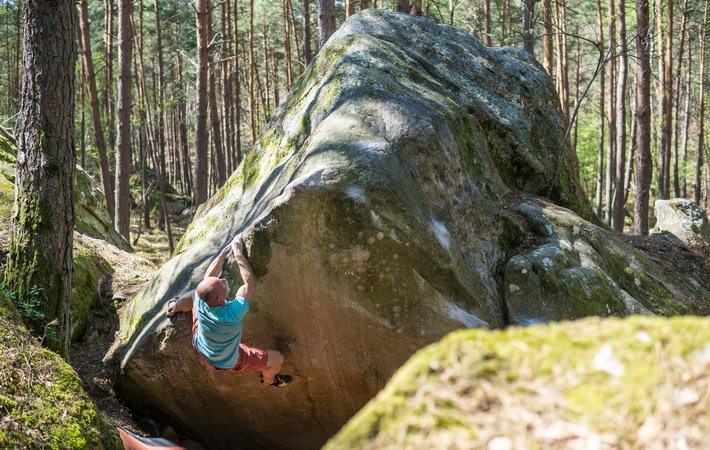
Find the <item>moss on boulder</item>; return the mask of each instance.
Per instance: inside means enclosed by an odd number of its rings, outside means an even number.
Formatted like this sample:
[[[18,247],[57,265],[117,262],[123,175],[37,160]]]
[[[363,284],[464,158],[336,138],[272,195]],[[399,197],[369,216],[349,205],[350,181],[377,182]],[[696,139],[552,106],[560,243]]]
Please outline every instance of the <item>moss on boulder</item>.
[[[33,448],[94,449],[122,449],[118,434],[113,426],[105,421],[82,388],[79,377],[70,366],[57,355],[42,347],[23,326],[13,305],[4,292],[0,290],[0,448],[29,449]]]
[[[710,319],[683,317],[670,319],[635,317],[628,319],[591,319],[523,328],[514,327],[501,331],[469,330],[452,333],[440,342],[420,350],[392,378],[385,388],[326,445],[324,449],[467,448],[603,448],[679,448],[704,448],[710,423]]]

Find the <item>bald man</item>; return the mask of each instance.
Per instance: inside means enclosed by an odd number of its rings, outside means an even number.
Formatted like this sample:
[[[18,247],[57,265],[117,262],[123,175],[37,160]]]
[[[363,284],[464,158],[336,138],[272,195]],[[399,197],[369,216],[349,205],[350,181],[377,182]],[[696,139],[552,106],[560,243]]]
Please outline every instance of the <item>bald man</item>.
[[[249,263],[243,253],[243,238],[238,234],[230,244],[224,248],[209,266],[204,278],[198,285],[196,289],[186,293],[176,300],[169,301],[167,308],[167,316],[171,317],[178,312],[192,312],[193,320],[193,347],[206,362],[218,370],[249,371],[260,371],[262,383],[277,387],[285,387],[291,382],[292,376],[279,374],[285,358],[281,352],[274,350],[264,350],[253,348],[241,343],[241,339],[244,319],[254,298],[256,280]],[[238,290],[235,299],[228,301],[229,287],[226,279],[218,277],[221,272],[226,258],[231,249],[240,271],[244,283]]]

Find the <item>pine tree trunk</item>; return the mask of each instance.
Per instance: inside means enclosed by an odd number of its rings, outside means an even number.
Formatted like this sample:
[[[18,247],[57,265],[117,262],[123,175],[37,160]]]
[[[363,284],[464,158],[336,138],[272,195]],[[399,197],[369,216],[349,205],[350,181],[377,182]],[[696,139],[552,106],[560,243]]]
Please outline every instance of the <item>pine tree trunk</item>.
[[[82,59],[85,78],[88,89],[95,143],[99,161],[101,180],[105,195],[109,214],[113,218],[115,213],[114,208],[115,192],[114,194],[112,175],[110,171],[108,157],[101,120],[101,114],[99,108],[99,102],[91,50],[87,0],[81,0],[79,4],[82,53]]]
[[[688,56],[686,86],[686,100],[684,113],[683,134],[681,149],[681,160],[682,168],[680,178],[681,194],[679,195],[683,198],[687,198],[687,180],[686,176],[687,164],[688,134],[689,130],[690,108],[690,102],[692,94],[692,36],[689,32],[688,41]]]
[[[396,0],[395,6],[396,4],[395,10],[398,12],[404,12],[408,13],[409,11],[409,1],[407,0]]]
[[[208,156],[209,150],[207,120],[208,96],[208,76],[209,56],[208,52],[209,36],[209,0],[196,0],[196,19],[198,55],[196,115],[196,132],[194,195],[194,203],[198,205],[205,202],[208,196]]]
[[[706,37],[704,34],[707,27],[707,23],[708,4],[706,1],[703,23],[698,32],[700,39],[700,72],[699,119],[699,123],[696,166],[695,171],[695,182],[694,197],[696,205],[701,205],[701,199],[704,159],[704,139],[705,125],[704,121],[705,115],[705,102],[704,98],[705,92],[705,63]]]
[[[523,49],[534,56],[534,37],[532,34],[534,11],[534,0],[523,0]]]
[[[647,235],[649,227],[648,220],[649,194],[652,171],[652,165],[650,147],[650,135],[651,131],[650,116],[651,109],[650,98],[650,81],[651,75],[649,55],[649,13],[648,0],[636,0],[636,6],[637,26],[636,43],[637,62],[635,72],[637,111],[637,137],[636,174],[634,208],[634,233],[638,235]]]
[[[544,65],[545,69],[550,76],[553,76],[553,37],[552,14],[551,0],[543,0],[543,20],[544,36],[543,40],[544,46]],[[489,6],[490,8],[490,0],[486,0]],[[601,26],[600,29],[599,27],[600,33],[603,33]]]
[[[311,39],[310,9],[310,4],[309,0],[302,0],[303,31],[303,51],[305,66],[309,65],[312,60]]]
[[[657,18],[659,29],[658,39],[659,57],[659,70],[661,103],[659,124],[660,128],[659,169],[659,193],[661,198],[668,199],[670,195],[670,153],[672,118],[672,47],[673,19],[673,1],[667,2],[667,14],[662,14],[662,6],[660,1],[657,1]],[[662,17],[667,19],[667,29],[663,30]],[[663,38],[665,35],[665,43]]]
[[[345,0],[345,15],[346,19],[351,16],[355,14],[355,0]]]
[[[679,169],[678,160],[679,162],[679,147],[678,143],[679,133],[679,115],[681,99],[681,85],[683,62],[685,40],[686,36],[688,13],[688,0],[684,0],[682,14],[682,22],[680,36],[680,41],[678,51],[678,66],[676,78],[675,95],[675,102],[673,142],[673,184],[675,197],[681,197]]]
[[[234,60],[235,64],[234,69],[235,93],[235,117],[234,119],[236,159],[236,165],[238,166],[241,162],[242,158],[241,145],[241,93],[240,70],[239,32],[238,23],[239,15],[238,4],[238,0],[235,0],[234,5],[234,18],[233,22],[234,28],[233,32],[235,45],[234,48]]]
[[[611,226],[613,213],[614,194],[616,169],[616,123],[617,119],[616,108],[616,97],[615,93],[616,83],[616,53],[615,49],[618,44],[616,40],[616,21],[615,0],[609,0],[609,41],[611,49],[609,57],[612,58],[609,64],[608,79],[608,141],[607,158],[606,177],[605,218],[606,223]]]
[[[113,38],[114,30],[113,8],[114,0],[105,0],[105,17],[106,21],[105,32],[105,78],[104,101],[104,109],[105,113],[108,118],[108,147],[114,149],[116,145],[116,135],[115,112],[112,103],[114,80],[113,64],[114,54],[113,50],[114,44]]]
[[[624,189],[625,189],[626,139],[626,98],[627,76],[627,49],[625,19],[625,0],[618,0],[617,19],[620,54],[617,78],[616,93],[616,146],[615,183],[612,222],[612,227],[616,230],[623,233],[624,229],[625,213]]]
[[[249,5],[250,9],[249,16],[249,89],[248,104],[250,117],[251,141],[251,146],[255,145],[257,134],[257,115],[255,111],[256,106],[255,89],[254,89],[256,70],[256,63],[254,53],[254,0],[249,0]]]
[[[129,181],[131,166],[131,71],[133,31],[131,24],[133,5],[131,0],[119,0],[118,6],[119,18],[119,45],[118,64],[119,76],[117,94],[118,123],[116,148],[115,217],[114,221],[117,231],[129,240],[130,212]]]
[[[165,97],[165,81],[162,40],[161,23],[159,5],[159,0],[154,0],[154,10],[155,16],[157,56],[158,70],[157,75],[158,81],[157,96],[158,102],[156,109],[157,126],[155,129],[155,136],[157,147],[157,154],[160,177],[159,178],[161,201],[165,203],[166,189],[166,156],[165,123],[164,119]],[[166,216],[166,212],[161,209],[161,225],[163,220],[167,222],[170,218]]]
[[[317,0],[318,26],[318,49],[322,48],[330,37],[336,30],[335,11],[334,0]]]
[[[287,88],[288,90],[292,85],[293,81],[292,66],[292,57],[290,37],[290,26],[289,13],[287,10],[287,1],[283,0],[282,5],[284,24],[284,43],[285,61],[285,65]]]
[[[600,80],[600,99],[599,130],[600,140],[599,140],[597,160],[597,173],[595,203],[595,211],[598,218],[603,219],[602,212],[602,200],[604,196],[604,166],[605,132],[605,122],[606,118],[605,113],[605,69],[603,65],[599,74]],[[599,51],[604,52],[604,31],[601,0],[597,0],[597,17],[600,43]]]
[[[49,343],[68,359],[71,333],[72,253],[74,218],[74,183],[76,159],[74,129],[76,40],[77,21],[74,1],[55,1],[53,8],[38,0],[25,0],[22,5],[23,23],[23,71],[20,112],[18,123],[18,155],[15,176],[16,199],[11,222],[11,243],[5,271],[5,282],[10,289],[16,292],[18,300],[30,301],[36,296],[41,303],[38,308],[45,315],[45,319],[31,319],[30,327],[41,334],[49,322],[56,318],[59,322],[58,339]]]

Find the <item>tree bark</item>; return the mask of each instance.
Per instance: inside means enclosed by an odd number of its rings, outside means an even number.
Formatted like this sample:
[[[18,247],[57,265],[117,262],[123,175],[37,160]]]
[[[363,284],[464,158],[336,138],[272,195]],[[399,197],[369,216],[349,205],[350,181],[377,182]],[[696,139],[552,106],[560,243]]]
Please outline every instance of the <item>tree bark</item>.
[[[112,176],[109,166],[109,162],[101,119],[101,113],[99,107],[99,101],[91,50],[90,35],[87,0],[81,0],[79,5],[82,53],[82,58],[85,78],[88,89],[95,143],[99,160],[101,179],[107,204],[107,208],[110,216],[113,219],[115,213],[114,208],[115,193],[113,187]]]
[[[208,51],[209,37],[209,27],[208,23],[209,17],[209,0],[196,0],[196,20],[198,56],[196,112],[196,137],[194,189],[194,203],[198,205],[204,203],[208,196],[208,156],[209,150],[207,120],[208,94],[208,77],[209,55]]]
[[[692,35],[689,34],[688,39],[688,56],[686,85],[687,87],[685,109],[684,113],[683,134],[681,149],[681,159],[682,169],[680,177],[681,194],[679,195],[683,198],[687,198],[687,180],[686,176],[687,162],[688,137],[690,113],[690,102],[692,94]]]
[[[602,211],[602,200],[604,196],[604,172],[605,126],[606,115],[605,112],[605,69],[603,65],[600,72],[600,102],[599,131],[600,137],[598,149],[597,162],[597,177],[595,201],[595,208],[597,216],[601,220],[603,220]],[[601,0],[597,0],[597,17],[600,36],[600,50],[603,54],[604,50],[604,33],[603,18],[601,4]]]
[[[236,163],[238,167],[242,159],[241,144],[241,93],[240,70],[239,32],[238,23],[239,15],[238,4],[238,0],[234,0],[234,19],[233,23],[234,27],[234,32],[233,30],[235,44],[234,49],[234,60],[235,64],[234,68],[235,92],[235,137]]]
[[[336,28],[335,13],[334,0],[317,0],[318,28],[318,44],[319,50],[323,47],[332,34],[335,32]]]
[[[114,55],[113,51],[114,43],[113,39],[114,29],[113,10],[114,0],[105,0],[105,18],[106,22],[105,31],[105,78],[104,101],[104,110],[108,119],[108,147],[114,149],[116,145],[116,134],[115,111],[112,105],[112,101],[114,81],[113,63]],[[111,200],[112,204],[115,201]]]
[[[399,12],[406,12],[408,13],[410,9],[409,4],[409,0],[396,0],[396,11]]]
[[[652,173],[652,167],[650,147],[650,108],[650,84],[651,72],[650,68],[648,31],[649,25],[649,15],[648,0],[636,0],[636,7],[637,22],[636,49],[638,60],[635,71],[637,111],[637,137],[636,174],[634,208],[634,233],[640,235],[647,235],[649,227],[648,220],[649,196],[650,184]]]
[[[217,187],[221,187],[226,181],[227,175],[221,130],[220,127],[221,123],[218,111],[217,92],[215,76],[215,66],[211,64],[208,52],[208,83],[209,99],[210,117],[212,128],[212,139],[214,144],[216,164],[216,175]],[[208,11],[207,24],[207,32],[208,42],[212,34],[211,30],[212,14]]]
[[[615,90],[616,86],[616,46],[618,45],[616,33],[616,21],[615,0],[609,0],[609,44],[611,49],[609,57],[612,58],[609,64],[608,77],[608,139],[606,179],[605,214],[606,223],[611,226],[613,214],[614,194],[616,170],[616,125],[617,121],[616,100]]]
[[[627,51],[625,18],[625,0],[618,0],[617,16],[618,38],[618,44],[620,47],[620,56],[618,64],[618,68],[616,92],[616,146],[615,183],[612,220],[612,227],[616,230],[623,233],[624,229],[625,213],[625,206],[624,195],[625,183],[626,131],[626,98],[627,76]]]
[[[678,52],[678,67],[676,79],[675,93],[675,115],[673,139],[674,144],[673,153],[673,184],[675,197],[681,197],[679,169],[679,148],[678,144],[679,130],[679,115],[681,99],[681,85],[684,49],[687,28],[688,10],[688,0],[684,0],[682,14],[682,22],[680,36],[680,40]],[[685,88],[689,88],[689,83]]]
[[[534,13],[534,6],[535,0],[523,0],[523,49],[534,56],[534,37],[532,33]]]
[[[545,69],[550,76],[553,76],[553,33],[551,0],[543,0],[543,20],[544,36],[543,40],[544,48],[544,65]],[[603,35],[603,27],[598,28]],[[490,5],[490,0],[485,1]],[[603,44],[603,37],[601,39]]]
[[[49,343],[68,359],[69,355],[71,328],[72,275],[73,269],[72,251],[74,219],[74,182],[76,162],[74,128],[76,40],[77,20],[74,2],[66,0],[56,1],[51,9],[43,1],[27,0],[22,4],[23,22],[23,72],[20,113],[18,123],[18,151],[15,178],[15,202],[11,224],[11,244],[5,272],[5,282],[17,295],[16,299],[31,302],[34,296],[41,303],[37,306],[46,317],[31,319],[29,325],[37,332],[42,333],[53,319],[59,319],[58,338]]]
[[[157,94],[158,104],[155,110],[157,125],[155,129],[155,136],[157,148],[157,152],[159,178],[161,202],[165,203],[166,189],[166,150],[164,110],[165,110],[165,81],[162,39],[161,22],[159,4],[159,0],[154,0],[154,7],[156,31],[156,37],[158,72],[157,71],[158,85]],[[160,224],[169,220],[165,212],[161,207],[161,219]]]
[[[355,0],[345,0],[345,15],[346,19],[351,16],[355,14]]]
[[[312,60],[311,39],[310,9],[310,4],[309,0],[302,0],[303,31],[303,53],[305,65],[309,65]]]
[[[491,16],[491,0],[484,0],[484,22],[485,42],[487,46],[492,46],[492,39]]]
[[[702,174],[704,163],[704,139],[705,125],[704,121],[705,111],[705,103],[704,99],[705,91],[705,63],[706,37],[704,34],[707,27],[707,23],[708,3],[706,2],[703,22],[701,27],[699,27],[698,34],[700,38],[700,69],[699,122],[696,167],[695,170],[695,179],[694,200],[697,205],[701,205],[702,180],[703,178]]]
[[[254,50],[254,0],[250,0],[249,3],[250,7],[249,24],[249,90],[248,103],[250,116],[251,142],[252,147],[255,144],[257,135],[257,123],[256,125],[257,115],[255,110],[256,106],[255,91],[254,83],[255,85],[256,65]]]
[[[131,24],[133,5],[131,0],[119,0],[118,6],[119,18],[119,46],[118,63],[119,77],[117,91],[118,95],[117,99],[118,121],[116,150],[115,217],[114,222],[119,233],[129,240],[130,214],[129,179],[131,168],[131,72],[133,31]]]

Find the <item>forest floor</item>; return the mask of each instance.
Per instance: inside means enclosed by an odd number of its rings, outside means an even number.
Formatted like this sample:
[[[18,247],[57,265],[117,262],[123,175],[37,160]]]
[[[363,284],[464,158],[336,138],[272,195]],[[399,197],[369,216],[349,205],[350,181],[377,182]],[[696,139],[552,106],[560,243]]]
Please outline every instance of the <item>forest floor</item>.
[[[104,280],[101,290],[101,300],[90,313],[84,338],[73,346],[70,362],[79,375],[85,389],[106,420],[122,426],[136,434],[154,437],[160,435],[169,438],[175,443],[181,440],[170,430],[161,429],[154,421],[131,412],[121,401],[113,390],[121,368],[118,360],[108,365],[102,360],[113,343],[119,328],[119,315],[127,300],[136,295],[170,256],[167,233],[157,228],[139,230],[136,220],[131,226],[131,244],[136,254],[126,253],[103,241],[80,236],[81,243],[105,258],[114,269],[113,276]],[[173,224],[174,239],[176,243],[184,232],[186,223]],[[180,441],[183,446],[197,448]]]

